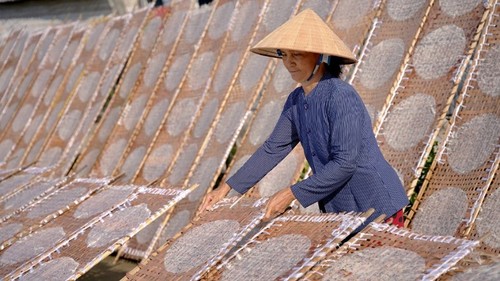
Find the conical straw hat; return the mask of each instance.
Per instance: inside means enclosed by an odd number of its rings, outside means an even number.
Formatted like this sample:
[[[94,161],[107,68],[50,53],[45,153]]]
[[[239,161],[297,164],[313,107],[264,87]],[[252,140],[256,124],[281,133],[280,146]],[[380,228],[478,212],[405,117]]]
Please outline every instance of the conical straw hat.
[[[251,51],[258,54],[273,57],[279,57],[277,54],[277,49],[281,49],[310,52],[334,56],[340,58],[342,64],[351,64],[357,61],[353,54],[345,44],[321,18],[311,9],[306,9],[286,22],[269,34],[253,47]]]

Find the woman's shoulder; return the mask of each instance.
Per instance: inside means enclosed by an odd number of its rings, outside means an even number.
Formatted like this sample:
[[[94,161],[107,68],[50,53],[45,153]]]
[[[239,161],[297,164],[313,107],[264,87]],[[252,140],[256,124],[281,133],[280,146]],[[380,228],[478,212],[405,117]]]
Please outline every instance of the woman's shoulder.
[[[325,79],[324,82],[331,87],[334,87],[340,90],[350,91],[354,91],[354,89],[351,84],[350,84],[342,79],[341,78],[331,77],[332,78]]]
[[[289,93],[286,99],[283,107],[283,111],[286,111],[298,103],[299,95],[300,97],[301,87],[298,87]]]
[[[296,101],[302,92],[303,90],[301,86],[297,87],[288,94],[287,100],[291,102],[292,101]]]
[[[356,90],[354,89],[352,85],[341,79],[332,77],[333,78],[329,78],[322,81],[323,82],[321,86],[322,91],[329,92],[332,94],[326,95],[329,98],[333,99],[350,97],[354,97],[358,95]]]

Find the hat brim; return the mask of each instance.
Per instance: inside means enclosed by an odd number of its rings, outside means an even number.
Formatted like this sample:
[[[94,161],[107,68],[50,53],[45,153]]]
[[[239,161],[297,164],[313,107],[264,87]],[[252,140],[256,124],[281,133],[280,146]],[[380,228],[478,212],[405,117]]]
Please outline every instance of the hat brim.
[[[251,48],[250,51],[256,54],[274,58],[281,58],[278,54],[277,50],[280,49],[284,50],[284,48]],[[339,54],[335,54],[325,53],[324,52],[320,54],[324,54],[337,58],[340,64],[352,64],[357,63],[357,60],[350,57],[345,57],[337,55]],[[293,51],[298,51],[314,53],[319,53],[319,52],[312,50],[295,50]]]
[[[306,9],[277,28],[257,43],[250,51],[260,55],[279,58],[277,50],[291,50],[323,54],[338,58],[341,64],[350,64],[358,62],[351,51],[345,44],[321,18],[312,9]]]

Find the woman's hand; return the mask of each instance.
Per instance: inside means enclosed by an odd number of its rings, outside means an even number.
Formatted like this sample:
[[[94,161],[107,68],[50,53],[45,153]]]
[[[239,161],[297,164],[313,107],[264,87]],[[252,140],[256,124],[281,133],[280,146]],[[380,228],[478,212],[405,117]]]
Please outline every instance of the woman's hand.
[[[222,199],[228,194],[231,189],[231,187],[226,183],[222,183],[222,185],[207,194],[204,198],[197,212],[197,214],[199,214],[206,210],[208,210],[216,203]]]
[[[266,206],[266,212],[263,221],[268,221],[284,213],[291,203],[295,198],[292,192],[290,186],[274,194],[269,200]]]

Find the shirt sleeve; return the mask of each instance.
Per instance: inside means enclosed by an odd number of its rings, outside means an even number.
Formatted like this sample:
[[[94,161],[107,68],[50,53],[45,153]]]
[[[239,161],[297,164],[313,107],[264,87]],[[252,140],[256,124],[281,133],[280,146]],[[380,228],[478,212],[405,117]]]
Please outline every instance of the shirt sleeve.
[[[321,168],[308,178],[291,186],[292,192],[301,205],[306,207],[321,200],[342,188],[349,180],[356,170],[358,158],[362,141],[362,124],[363,120],[362,115],[363,111],[361,101],[357,96],[353,89],[344,89],[333,94],[335,97],[330,100],[329,109],[329,127],[331,135],[329,146],[329,161]]]
[[[297,144],[299,140],[296,128],[293,122],[291,111],[292,109],[290,97],[285,104],[284,108],[271,135],[268,138],[233,176],[227,180],[227,184],[241,194],[246,192],[259,181],[292,151]]]

